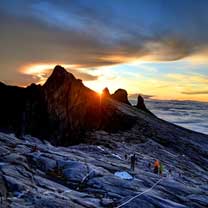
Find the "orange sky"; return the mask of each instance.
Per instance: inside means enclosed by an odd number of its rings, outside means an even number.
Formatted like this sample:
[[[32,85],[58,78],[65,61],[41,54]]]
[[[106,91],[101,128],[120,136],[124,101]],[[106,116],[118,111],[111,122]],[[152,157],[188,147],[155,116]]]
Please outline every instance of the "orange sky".
[[[101,92],[107,86],[112,94],[117,88],[123,88],[127,90],[129,95],[139,93],[151,96],[156,99],[190,100],[203,101],[208,101],[208,80],[206,75],[200,74],[195,71],[190,71],[190,67],[194,65],[193,61],[188,63],[183,61],[177,66],[178,63],[169,63],[169,67],[179,68],[177,73],[171,70],[166,69],[165,72],[160,72],[160,67],[162,67],[164,63],[158,62],[148,63],[150,62],[135,62],[137,61],[121,64],[111,66],[99,67],[91,69],[92,68],[80,68],[79,66],[66,64],[61,65],[74,74],[78,78],[82,79],[85,85],[98,92]],[[37,64],[29,64],[20,68],[21,73],[34,76],[39,80],[35,83],[43,84],[56,64],[55,63],[47,64],[39,63]]]
[[[43,84],[56,64],[63,65],[78,78],[82,79],[87,86],[100,92],[106,85],[112,93],[118,88],[125,88],[129,94],[141,93],[159,99],[170,99],[187,100],[208,101],[208,18],[208,1],[163,0],[115,1],[110,0],[100,1],[87,0],[69,1],[5,0],[1,0],[0,7],[0,24],[1,28],[0,37],[1,52],[0,59],[0,80],[8,84],[25,86],[33,82]]]

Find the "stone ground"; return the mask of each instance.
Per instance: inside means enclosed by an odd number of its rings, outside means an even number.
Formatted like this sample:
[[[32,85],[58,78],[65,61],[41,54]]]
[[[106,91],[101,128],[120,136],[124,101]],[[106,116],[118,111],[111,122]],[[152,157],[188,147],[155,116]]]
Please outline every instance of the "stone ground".
[[[104,131],[96,131],[89,134],[88,136],[94,144],[81,144],[76,146],[66,147],[55,147],[45,141],[41,141],[30,136],[25,136],[24,139],[18,139],[12,134],[0,133],[0,188],[2,199],[0,207],[23,208],[34,208],[38,207],[45,208],[82,208],[117,207],[128,200],[132,197],[152,187],[154,183],[161,179],[161,182],[152,190],[136,198],[122,207],[127,208],[186,208],[203,208],[208,207],[208,181],[207,158],[203,158],[205,145],[199,149],[203,154],[197,153],[198,157],[203,159],[202,164],[196,159],[197,155],[191,157],[189,153],[182,152],[173,145],[169,147],[159,143],[157,137],[156,139],[145,137],[136,138],[136,132],[137,125],[135,128],[128,132],[108,133]],[[147,166],[150,162],[152,164],[157,157],[164,165],[165,169],[162,177],[153,173],[152,167]],[[133,153],[136,154],[138,160],[136,166],[135,172],[130,171],[129,159],[125,160],[124,155],[129,155]],[[134,177],[132,180],[126,180],[114,175],[118,171],[125,171]],[[168,169],[172,169],[172,175],[168,174]]]

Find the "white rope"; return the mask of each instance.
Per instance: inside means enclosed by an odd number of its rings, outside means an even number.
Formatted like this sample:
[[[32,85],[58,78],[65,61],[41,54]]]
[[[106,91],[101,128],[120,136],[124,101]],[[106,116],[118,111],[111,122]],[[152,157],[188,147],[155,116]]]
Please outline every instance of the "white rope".
[[[94,173],[94,170],[92,170],[84,177],[83,178],[81,182],[81,185],[92,173],[93,171]]]
[[[129,203],[136,198],[152,190],[155,186],[161,182],[164,178],[162,178],[159,180],[154,184],[153,185],[152,187],[148,189],[143,192],[142,192],[135,196],[130,199],[122,204],[116,207],[117,208],[123,207],[124,206]]]

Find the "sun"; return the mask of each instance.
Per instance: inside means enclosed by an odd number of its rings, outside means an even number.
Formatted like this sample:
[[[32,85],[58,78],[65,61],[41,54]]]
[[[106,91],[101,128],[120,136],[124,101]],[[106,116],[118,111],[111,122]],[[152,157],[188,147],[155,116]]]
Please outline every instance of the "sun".
[[[100,91],[96,91],[99,96],[102,96],[103,92],[102,90],[98,90]]]

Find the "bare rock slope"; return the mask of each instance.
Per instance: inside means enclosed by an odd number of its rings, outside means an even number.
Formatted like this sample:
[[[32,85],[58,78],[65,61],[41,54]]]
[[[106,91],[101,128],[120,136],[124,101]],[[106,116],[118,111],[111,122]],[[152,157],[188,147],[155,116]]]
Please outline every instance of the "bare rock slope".
[[[0,167],[0,190],[2,198],[2,202],[1,207],[29,208],[34,207],[60,208],[70,207],[77,208],[86,207],[90,208],[109,207],[118,207],[133,197],[143,192],[146,192],[121,207],[138,208],[159,208],[186,208],[195,207],[200,208],[208,206],[207,185],[208,178],[207,161],[207,137],[193,133],[193,135],[200,141],[192,141],[189,146],[186,139],[175,148],[175,145],[166,147],[153,137],[145,138],[138,136],[138,127],[137,125],[130,131],[111,133],[103,131],[90,132],[86,139],[91,139],[92,144],[84,144],[68,147],[54,147],[49,143],[30,136],[25,136],[22,140],[18,139],[12,134],[0,133],[0,154],[1,158]],[[153,173],[153,168],[148,166],[149,163],[153,163],[156,157],[164,164],[165,168],[163,177],[157,175]],[[124,160],[124,154],[130,154],[135,152],[138,159],[136,166],[135,172],[131,172],[129,168],[129,160]],[[126,180],[118,177],[114,174],[121,171],[125,171],[134,177],[130,180]],[[160,182],[151,190],[147,190],[160,180]],[[172,174],[168,176],[168,169],[172,169]],[[187,144],[186,150],[182,151],[183,145]],[[197,151],[193,147],[197,148]]]

